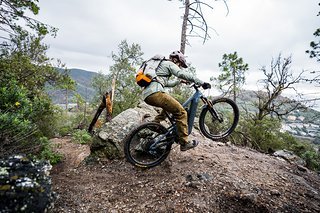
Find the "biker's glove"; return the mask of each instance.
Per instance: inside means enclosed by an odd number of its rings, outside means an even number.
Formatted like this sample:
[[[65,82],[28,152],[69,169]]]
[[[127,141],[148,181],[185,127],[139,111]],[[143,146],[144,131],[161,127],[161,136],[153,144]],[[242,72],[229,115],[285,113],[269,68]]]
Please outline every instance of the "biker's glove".
[[[202,88],[205,89],[210,89],[211,88],[211,84],[206,82],[202,84]]]

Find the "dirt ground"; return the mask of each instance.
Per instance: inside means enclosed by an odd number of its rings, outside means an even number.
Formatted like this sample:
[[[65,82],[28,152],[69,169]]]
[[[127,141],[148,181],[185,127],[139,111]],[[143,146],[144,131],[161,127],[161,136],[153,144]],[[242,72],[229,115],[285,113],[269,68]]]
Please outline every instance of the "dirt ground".
[[[320,212],[320,179],[319,175],[304,168],[287,162],[282,159],[244,148],[212,142],[203,142],[196,149],[181,153],[178,146],[174,148],[165,162],[154,168],[145,170],[134,167],[124,159],[116,160],[83,161],[90,153],[89,147],[71,142],[69,138],[57,138],[52,140],[58,152],[64,155],[64,161],[53,167],[51,172],[53,189],[57,196],[54,208],[49,212],[177,212]]]

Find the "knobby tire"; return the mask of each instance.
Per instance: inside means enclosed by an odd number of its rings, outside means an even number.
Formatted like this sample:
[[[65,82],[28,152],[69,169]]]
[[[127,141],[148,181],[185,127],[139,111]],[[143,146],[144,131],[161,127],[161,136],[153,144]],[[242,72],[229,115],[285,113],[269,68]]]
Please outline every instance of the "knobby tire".
[[[162,147],[158,150],[150,151],[148,146],[153,142],[155,137],[160,137],[169,131],[162,125],[158,123],[152,122],[147,122],[137,127],[131,131],[124,141],[124,153],[127,160],[133,165],[138,167],[147,168],[153,167],[158,165],[166,159],[170,152],[172,144],[168,141],[166,139],[162,140]]]
[[[204,136],[210,139],[214,140],[218,140],[223,139],[230,135],[233,132],[237,125],[239,120],[239,110],[235,102],[230,99],[226,98],[220,98],[212,100],[213,108],[217,113],[219,117],[223,119],[223,123],[214,118],[211,108],[207,105],[203,107],[202,112],[201,110],[199,121],[200,129]]]

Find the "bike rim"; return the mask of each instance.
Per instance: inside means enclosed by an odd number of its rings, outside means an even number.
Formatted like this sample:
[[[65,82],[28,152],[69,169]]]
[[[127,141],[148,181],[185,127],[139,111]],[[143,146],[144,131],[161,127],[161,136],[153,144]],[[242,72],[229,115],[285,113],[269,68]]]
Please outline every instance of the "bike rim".
[[[225,137],[230,134],[233,130],[234,129],[234,125],[237,121],[236,122],[235,110],[232,105],[231,105],[227,102],[215,102],[214,105],[215,113],[211,111],[213,109],[207,108],[207,109],[204,120],[204,127],[206,132],[214,137],[221,138]],[[218,117],[214,116],[217,115]]]
[[[167,142],[165,137],[166,129],[156,128],[156,126],[148,126],[141,129],[135,134],[131,137],[130,142],[128,148],[128,152],[131,159],[131,163],[137,166],[142,167],[151,167],[159,164],[166,158],[169,153],[171,149],[171,144]],[[154,127],[155,129],[151,128]]]

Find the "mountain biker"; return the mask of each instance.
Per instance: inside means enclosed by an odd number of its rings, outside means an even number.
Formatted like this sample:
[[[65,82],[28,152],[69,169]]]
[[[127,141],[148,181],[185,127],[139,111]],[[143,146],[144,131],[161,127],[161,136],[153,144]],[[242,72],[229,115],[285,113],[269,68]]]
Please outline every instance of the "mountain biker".
[[[142,92],[143,99],[149,105],[162,108],[162,112],[155,117],[154,121],[159,123],[166,118],[163,110],[164,110],[172,114],[175,119],[177,128],[178,138],[180,146],[180,151],[186,151],[193,148],[197,146],[199,142],[194,140],[188,142],[188,133],[187,112],[179,102],[166,92],[165,93],[164,87],[173,87],[181,83],[189,82],[193,82],[201,85],[205,89],[211,88],[210,84],[202,81],[197,78],[189,73],[182,70],[182,68],[187,68],[186,60],[184,55],[179,51],[173,51],[169,56],[169,60],[163,60],[160,64],[157,70],[156,75],[156,81],[152,81],[148,86],[146,86]],[[169,80],[172,75],[183,80]]]

